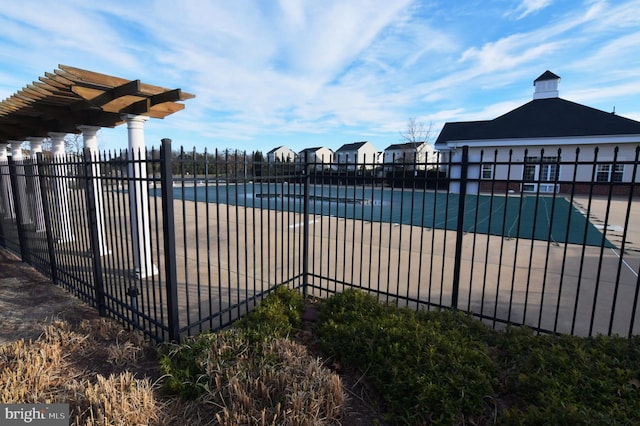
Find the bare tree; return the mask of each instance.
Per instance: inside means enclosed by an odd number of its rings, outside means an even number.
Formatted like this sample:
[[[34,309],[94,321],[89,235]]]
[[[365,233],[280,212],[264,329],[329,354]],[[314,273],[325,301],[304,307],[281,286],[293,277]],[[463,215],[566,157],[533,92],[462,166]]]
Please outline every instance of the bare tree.
[[[405,130],[400,132],[401,140],[406,143],[419,143],[423,142],[428,143],[431,136],[432,128],[432,123],[430,122],[427,127],[423,121],[417,121],[416,117],[412,117],[408,119],[407,126]]]
[[[64,138],[65,148],[65,152],[78,155],[82,153],[84,145],[82,134],[77,134],[69,133]],[[46,151],[52,151],[52,143],[50,138],[45,138],[43,142],[43,149]]]
[[[414,117],[408,118],[406,129],[400,132],[401,142],[412,145],[403,149],[401,154],[395,161],[399,163],[421,163],[420,166],[413,166],[414,170],[417,167],[423,169],[426,167],[423,163],[427,163],[431,151],[432,154],[433,150],[430,140],[432,132],[432,123],[430,122],[427,127],[423,121],[419,121]]]
[[[84,145],[82,134],[67,134],[64,139],[65,143],[65,151],[68,153],[77,154],[81,154],[83,149]]]

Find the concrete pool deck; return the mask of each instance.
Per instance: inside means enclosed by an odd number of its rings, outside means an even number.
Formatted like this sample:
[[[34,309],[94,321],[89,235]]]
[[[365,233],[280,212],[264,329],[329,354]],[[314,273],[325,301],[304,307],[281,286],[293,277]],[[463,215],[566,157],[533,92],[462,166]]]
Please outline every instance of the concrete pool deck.
[[[617,247],[603,248],[525,239],[510,239],[484,234],[466,233],[463,237],[458,307],[464,310],[562,333],[585,335],[612,332],[627,336],[633,312],[640,265],[640,223],[628,222],[624,255],[620,252],[627,202],[615,200],[610,207],[607,235]],[[451,306],[456,232],[389,223],[372,222],[311,214],[309,218],[310,242],[309,256],[310,284],[314,287],[312,294],[323,296],[342,289],[345,283],[382,293],[397,293],[411,305],[422,303]],[[302,245],[303,214],[221,205],[219,217],[213,206],[176,201],[176,211],[186,211],[184,221],[175,225],[178,235],[179,281],[183,282],[183,306],[189,298],[194,310],[210,303],[208,297],[196,299],[195,281],[214,298],[214,304],[219,306],[219,297],[225,298],[225,306],[302,273]],[[606,217],[606,199],[592,199],[590,220],[596,225]],[[632,205],[631,217],[640,217],[640,206]],[[207,208],[209,211],[210,236],[205,234]],[[640,333],[640,320],[635,316],[634,333]],[[576,206],[587,201],[576,196]]]

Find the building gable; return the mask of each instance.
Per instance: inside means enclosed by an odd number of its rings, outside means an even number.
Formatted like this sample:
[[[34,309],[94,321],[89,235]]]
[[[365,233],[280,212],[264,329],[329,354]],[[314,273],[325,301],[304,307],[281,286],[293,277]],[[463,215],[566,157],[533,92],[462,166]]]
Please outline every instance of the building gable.
[[[274,148],[267,153],[268,154],[273,154],[284,148],[287,148],[283,146],[279,146],[275,148]]]

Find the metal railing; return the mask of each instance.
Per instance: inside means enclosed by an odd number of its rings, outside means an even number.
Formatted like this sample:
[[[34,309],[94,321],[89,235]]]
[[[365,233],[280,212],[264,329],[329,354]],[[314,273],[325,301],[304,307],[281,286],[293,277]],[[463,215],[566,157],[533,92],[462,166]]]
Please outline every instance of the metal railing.
[[[636,224],[638,149],[634,157],[598,159],[596,155],[527,153],[517,159],[494,152],[470,154],[466,146],[459,154],[439,155],[422,164],[397,157],[391,165],[368,162],[331,164],[320,159],[266,162],[258,153],[171,151],[171,140],[163,140],[161,150],[58,157],[44,156],[1,164],[0,245],[14,252],[58,284],[105,314],[143,331],[157,341],[178,340],[183,336],[229,325],[278,285],[284,285],[321,298],[352,286],[375,294],[382,300],[417,309],[453,308],[471,312],[495,327],[523,323],[543,333],[636,335],[640,327],[637,317],[640,261],[640,224]]]

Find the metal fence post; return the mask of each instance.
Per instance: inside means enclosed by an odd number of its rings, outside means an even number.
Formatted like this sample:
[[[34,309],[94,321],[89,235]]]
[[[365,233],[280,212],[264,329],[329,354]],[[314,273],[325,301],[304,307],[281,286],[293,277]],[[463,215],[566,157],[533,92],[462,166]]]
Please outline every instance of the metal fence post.
[[[2,197],[6,196],[1,192],[5,192],[5,178],[10,176],[5,174],[5,166],[0,166],[0,246],[7,247],[6,242],[5,235],[5,231],[3,225],[3,220],[2,220],[5,215],[10,216],[10,206],[8,202],[4,205],[5,203]]]
[[[308,294],[309,278],[309,238],[310,228],[309,223],[310,179],[310,174],[308,168],[309,167],[308,160],[308,153],[306,150],[304,162],[305,165],[303,173],[305,174],[304,182],[303,207],[303,254],[302,258],[303,266],[303,295],[305,298]]]
[[[469,162],[468,155],[469,147],[465,145],[462,151],[461,170],[459,191],[459,197],[457,221],[456,232],[456,244],[454,262],[452,300],[452,308],[457,309],[458,307],[458,303],[460,280],[460,275],[462,259],[462,246],[464,231],[464,225],[465,203],[467,188],[468,162]]]
[[[0,247],[6,247],[5,232],[3,226],[2,216],[1,218],[0,216]],[[0,215],[3,213],[0,207]],[[0,173],[0,179],[2,179],[1,172]],[[2,191],[2,189],[0,186],[0,191]],[[0,196],[2,196],[1,192]],[[1,181],[0,184],[1,186]]]
[[[90,148],[84,148],[83,156],[85,175],[85,187],[86,201],[90,230],[90,242],[94,280],[94,286],[96,294],[96,299],[99,315],[106,316],[106,307],[104,287],[103,271],[100,250],[100,245],[98,233],[99,222],[97,218],[96,205],[96,198],[97,194],[94,193],[94,188],[93,181],[96,177],[93,176],[93,161],[98,161],[98,159],[93,159]]]
[[[47,189],[47,177],[45,174],[45,168],[43,162],[43,155],[41,152],[37,154],[37,165],[38,180],[37,184],[39,185],[43,212],[42,211],[45,228],[50,267],[50,278],[53,283],[58,284],[57,269],[57,264],[54,240],[51,217],[51,211],[49,205],[49,191]]]
[[[12,188],[12,194],[14,202],[15,217],[18,234],[20,249],[21,260],[27,263],[31,263],[30,261],[29,250],[27,246],[27,241],[23,221],[23,215],[22,206],[24,205],[21,199],[20,189],[18,185],[20,181],[17,175],[17,168],[12,156],[8,156],[8,161],[10,177]]]
[[[173,191],[173,167],[172,162],[171,139],[165,138],[162,141],[160,154],[161,170],[161,198],[163,222],[163,230],[166,289],[168,316],[168,325],[169,341],[180,342],[179,329],[177,278],[176,249],[176,240],[174,218]]]

